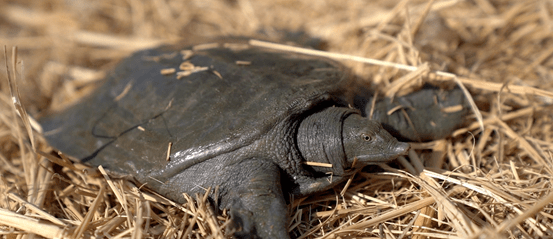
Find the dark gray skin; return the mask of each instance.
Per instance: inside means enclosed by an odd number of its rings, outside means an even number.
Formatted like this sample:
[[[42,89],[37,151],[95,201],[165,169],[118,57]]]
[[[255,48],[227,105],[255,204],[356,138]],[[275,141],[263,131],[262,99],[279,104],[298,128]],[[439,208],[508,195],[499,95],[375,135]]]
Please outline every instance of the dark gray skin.
[[[348,178],[355,169],[371,164],[387,162],[407,152],[409,145],[398,141],[377,122],[363,117],[367,113],[348,107],[354,105],[364,111],[370,101],[370,94],[358,98],[359,89],[365,89],[341,65],[327,59],[253,48],[241,49],[216,48],[196,51],[189,61],[197,67],[208,67],[209,70],[194,73],[179,80],[175,75],[160,75],[160,69],[177,68],[183,61],[179,50],[191,48],[173,46],[138,52],[125,60],[109,75],[102,86],[94,93],[66,111],[41,119],[44,135],[52,146],[83,163],[102,166],[115,175],[128,176],[167,197],[180,203],[186,202],[181,193],[193,195],[218,186],[218,193],[210,198],[220,209],[228,208],[233,222],[227,230],[237,238],[288,238],[286,197],[290,194],[300,197],[329,189]],[[443,127],[428,126],[428,117],[416,126],[417,132],[399,136],[414,139],[440,131],[438,138],[448,134],[461,122],[459,115],[442,113],[438,110],[447,106],[464,103],[455,91],[439,101],[422,107],[439,109],[428,116],[438,119],[445,117],[457,118],[456,122],[448,122]],[[397,116],[397,120],[384,121],[396,132],[407,131],[404,116]],[[382,99],[377,105],[377,118],[397,104]],[[333,164],[331,168],[306,165],[307,161]],[[438,89],[425,90],[424,95],[431,98],[440,94]],[[407,95],[402,100],[419,100],[420,96]],[[166,160],[167,147],[172,142],[170,161]],[[250,65],[237,65],[235,61],[251,61]],[[131,87],[127,93],[121,94],[126,87]]]

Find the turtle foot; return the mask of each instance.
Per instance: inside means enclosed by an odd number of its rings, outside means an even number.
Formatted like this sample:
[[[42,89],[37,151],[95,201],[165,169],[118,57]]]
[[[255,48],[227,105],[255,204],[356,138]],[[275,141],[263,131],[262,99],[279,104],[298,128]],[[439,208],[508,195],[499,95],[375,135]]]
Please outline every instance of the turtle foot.
[[[431,86],[427,86],[419,91],[403,96],[397,98],[392,101],[387,98],[376,102],[373,119],[379,121],[385,129],[400,140],[413,141],[429,141],[444,138],[450,135],[453,131],[461,126],[466,121],[466,117],[470,111],[470,107],[462,91],[458,88],[447,91]],[[371,107],[369,103],[366,110],[368,113]]]
[[[236,238],[289,238],[286,225],[287,219],[287,206],[282,191],[280,180],[280,169],[270,161],[251,159],[233,166],[232,168],[241,169],[233,171],[233,185],[225,190],[227,193],[221,197],[222,207],[230,209],[231,222],[227,228],[228,234]]]

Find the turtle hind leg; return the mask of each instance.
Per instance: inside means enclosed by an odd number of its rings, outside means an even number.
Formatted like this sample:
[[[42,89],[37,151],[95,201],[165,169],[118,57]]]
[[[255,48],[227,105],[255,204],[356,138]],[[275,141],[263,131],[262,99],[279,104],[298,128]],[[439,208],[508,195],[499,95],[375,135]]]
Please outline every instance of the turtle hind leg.
[[[227,172],[232,173],[232,177],[228,180],[224,194],[221,195],[221,208],[228,208],[232,220],[227,229],[236,238],[290,238],[287,229],[287,206],[282,191],[280,180],[280,170],[273,162],[257,159],[245,160],[237,164],[226,167]]]

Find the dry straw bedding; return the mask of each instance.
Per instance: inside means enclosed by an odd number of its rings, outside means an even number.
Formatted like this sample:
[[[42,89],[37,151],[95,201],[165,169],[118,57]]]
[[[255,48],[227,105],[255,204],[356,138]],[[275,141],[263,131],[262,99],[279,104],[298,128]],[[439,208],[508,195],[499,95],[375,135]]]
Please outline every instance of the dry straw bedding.
[[[553,95],[553,3],[549,1],[486,0],[386,1],[333,0],[319,1],[267,0],[189,1],[154,0],[100,1],[24,0],[0,2],[0,42],[8,46],[8,63],[12,81],[18,82],[20,97],[11,97],[6,73],[0,74],[0,235],[5,238],[41,236],[48,238],[112,237],[195,238],[223,238],[227,212],[213,212],[204,195],[189,195],[187,204],[178,205],[127,181],[112,179],[101,170],[90,169],[57,156],[36,131],[31,130],[22,109],[35,117],[64,107],[89,92],[116,62],[133,51],[166,43],[224,35],[239,35],[286,41],[285,32],[302,32],[322,40],[324,50],[334,53],[357,74],[387,95],[397,95],[416,88],[424,82],[446,85],[462,85],[474,102],[474,112],[467,125],[445,140],[414,144],[408,156],[399,158],[394,164],[382,165],[383,171],[359,173],[346,184],[315,196],[294,199],[289,208],[291,236],[302,238],[349,238],[353,237],[408,238],[526,238],[549,237],[553,235],[552,149]],[[11,46],[18,46],[19,51],[13,67]],[[0,67],[6,66],[2,56]]]

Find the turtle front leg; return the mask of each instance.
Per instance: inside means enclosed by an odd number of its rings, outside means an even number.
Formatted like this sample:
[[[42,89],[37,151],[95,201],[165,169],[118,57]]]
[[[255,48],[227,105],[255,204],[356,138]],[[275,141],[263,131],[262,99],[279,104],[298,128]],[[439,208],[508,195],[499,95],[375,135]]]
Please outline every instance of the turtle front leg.
[[[287,229],[287,206],[282,191],[280,180],[280,170],[273,162],[257,159],[249,159],[233,165],[227,165],[224,170],[232,175],[228,180],[221,198],[221,207],[228,208],[230,213],[232,222],[227,229],[237,238],[290,238]]]
[[[386,130],[396,137],[402,140],[417,141],[426,141],[443,138],[449,135],[465,121],[465,117],[469,111],[469,106],[461,90],[457,88],[447,91],[434,87],[428,86],[418,91],[404,96],[398,97],[392,101],[391,99],[385,98],[376,102],[375,109],[371,109],[371,104],[367,103],[365,110],[367,116],[373,112],[373,119],[379,121]]]

